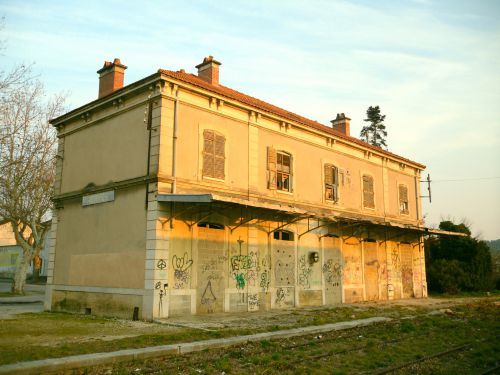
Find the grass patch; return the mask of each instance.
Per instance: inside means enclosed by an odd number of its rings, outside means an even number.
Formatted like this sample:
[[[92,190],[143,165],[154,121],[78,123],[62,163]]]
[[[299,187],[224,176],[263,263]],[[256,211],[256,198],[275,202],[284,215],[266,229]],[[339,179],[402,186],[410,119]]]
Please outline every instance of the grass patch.
[[[14,294],[10,292],[0,292],[0,297],[12,297],[19,296],[18,294]]]
[[[499,348],[479,341],[500,330],[498,309],[491,298],[484,298],[481,302],[475,299],[465,305],[452,307],[452,314],[428,315],[429,309],[418,307],[392,306],[382,305],[378,307],[368,306],[324,308],[296,310],[287,315],[277,315],[263,324],[259,323],[243,328],[223,328],[212,331],[184,328],[158,324],[62,313],[40,313],[19,315],[16,319],[0,320],[0,364],[65,356],[195,341],[272,331],[310,325],[318,325],[376,316],[391,316],[395,321],[361,328],[322,334],[322,339],[307,336],[280,340],[266,340],[220,351],[210,350],[179,357],[169,357],[169,361],[179,367],[172,368],[171,372],[177,373],[177,368],[207,368],[206,373],[262,373],[280,373],[280,368],[286,372],[322,373],[324,367],[335,373],[369,372],[373,370],[420,358],[472,340],[479,340],[477,345],[463,356],[464,369],[491,364],[491,358],[498,358]],[[114,373],[129,373],[146,365],[139,361],[134,368],[123,365],[112,366]],[[413,319],[398,319],[412,314]],[[317,360],[310,357],[320,356]]]

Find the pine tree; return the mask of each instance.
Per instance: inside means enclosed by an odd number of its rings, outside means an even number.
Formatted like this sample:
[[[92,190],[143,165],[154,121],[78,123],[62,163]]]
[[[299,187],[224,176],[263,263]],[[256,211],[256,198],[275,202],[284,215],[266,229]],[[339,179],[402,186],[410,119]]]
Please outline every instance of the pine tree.
[[[360,138],[366,142],[378,147],[383,147],[387,148],[386,140],[387,134],[386,128],[383,122],[384,122],[386,115],[381,115],[379,106],[374,107],[370,106],[367,111],[367,118],[363,120],[371,124],[363,127],[360,133]]]

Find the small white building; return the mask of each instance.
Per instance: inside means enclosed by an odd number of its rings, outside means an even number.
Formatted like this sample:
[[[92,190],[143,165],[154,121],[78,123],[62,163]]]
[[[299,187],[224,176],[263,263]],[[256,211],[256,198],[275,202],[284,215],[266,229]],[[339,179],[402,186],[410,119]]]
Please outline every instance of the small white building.
[[[17,245],[10,223],[4,221],[0,221],[0,277],[11,277],[15,274],[16,265],[22,255],[22,250],[21,246]],[[41,267],[40,276],[46,276],[48,253],[48,245],[47,236],[45,241],[44,248],[40,255],[42,262]],[[31,264],[27,274],[33,274],[33,264]]]

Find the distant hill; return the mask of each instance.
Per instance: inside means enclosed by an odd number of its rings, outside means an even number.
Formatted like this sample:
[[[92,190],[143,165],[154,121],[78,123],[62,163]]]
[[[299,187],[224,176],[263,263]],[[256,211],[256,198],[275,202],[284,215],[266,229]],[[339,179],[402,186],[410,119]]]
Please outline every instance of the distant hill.
[[[495,239],[497,240],[485,241],[489,247],[491,252],[493,255],[498,254],[500,253],[500,239]]]

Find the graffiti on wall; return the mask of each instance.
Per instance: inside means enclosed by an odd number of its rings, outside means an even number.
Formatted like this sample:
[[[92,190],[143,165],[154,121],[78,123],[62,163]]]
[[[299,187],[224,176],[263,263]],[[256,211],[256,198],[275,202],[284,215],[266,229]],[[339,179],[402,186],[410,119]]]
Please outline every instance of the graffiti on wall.
[[[196,286],[197,304],[196,308],[198,313],[207,313],[222,312],[224,307],[224,290],[226,285],[229,256],[229,250],[225,245],[225,236],[224,231],[210,228],[199,227],[196,258],[196,266],[191,269],[196,271]]]
[[[306,259],[306,255],[302,255],[299,259],[298,272],[298,283],[305,289],[310,289],[311,285],[310,284],[310,277],[312,273],[312,269],[309,265],[307,260]]]
[[[260,286],[263,292],[268,292],[270,283],[270,274],[269,270],[265,269],[267,270],[262,271],[260,277]]]
[[[193,260],[189,258],[186,251],[182,257],[178,257],[175,254],[172,259],[172,264],[174,271],[174,289],[182,289],[186,287],[189,282],[190,278],[190,270],[193,264]]]
[[[236,285],[237,289],[244,289],[245,285],[251,286],[255,286],[256,282],[256,279],[258,263],[257,255],[255,252],[251,252],[247,255],[239,255],[231,256],[230,260],[231,274],[232,278],[236,281]]]
[[[214,306],[217,299],[213,291],[211,281],[209,280],[202,294],[201,299],[201,304],[205,306],[207,310],[207,312],[212,313],[214,310]]]
[[[163,259],[159,259],[157,262],[157,268],[161,270],[162,270],[166,269],[167,265],[166,261]]]
[[[258,295],[257,293],[250,294],[249,292],[248,297],[248,307],[249,311],[253,311],[258,310],[260,305]]]
[[[278,307],[293,306],[294,304],[293,288],[285,288],[281,287],[276,289],[275,304]]]
[[[212,271],[216,271],[220,269],[221,265],[223,265],[227,260],[229,258],[225,255],[220,255],[215,258],[210,259],[208,260],[200,266],[200,269],[202,273],[206,273]]]
[[[168,282],[160,280],[155,283],[154,287],[158,294],[158,316],[162,317],[164,314],[164,303],[166,299],[167,294]],[[159,275],[160,278],[167,278],[166,272],[167,266],[167,261],[164,259],[158,259],[156,262],[156,270],[160,270]]]
[[[158,292],[159,299],[158,300],[158,316],[161,317],[163,316],[163,307],[164,301],[166,298],[167,293],[168,283],[163,283],[159,281],[155,283],[155,288]]]
[[[322,268],[322,272],[324,273],[325,281],[328,284],[334,286],[340,286],[341,279],[343,274],[342,270],[342,266],[337,262],[334,263],[333,259],[328,259]]]

